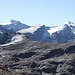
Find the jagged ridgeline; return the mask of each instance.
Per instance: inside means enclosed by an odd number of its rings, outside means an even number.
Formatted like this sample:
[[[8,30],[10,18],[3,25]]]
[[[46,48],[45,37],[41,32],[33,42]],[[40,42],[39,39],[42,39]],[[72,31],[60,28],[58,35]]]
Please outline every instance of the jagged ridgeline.
[[[50,27],[43,24],[39,24],[37,25],[31,26],[24,24],[19,21],[13,20],[12,20],[9,22],[0,24],[0,43],[4,43],[11,42],[11,39],[18,33],[19,34],[23,34],[27,36],[32,40],[36,41],[40,41],[54,43],[52,42],[57,43],[70,43],[75,42],[75,24],[69,21],[63,24],[58,26],[55,26],[51,27],[53,26]]]
[[[66,22],[65,24],[59,26],[51,27],[46,27],[46,26],[42,24],[31,26],[29,26],[18,21],[12,20],[10,22],[1,24],[0,27],[0,75],[75,75],[75,27],[74,23],[70,22]]]

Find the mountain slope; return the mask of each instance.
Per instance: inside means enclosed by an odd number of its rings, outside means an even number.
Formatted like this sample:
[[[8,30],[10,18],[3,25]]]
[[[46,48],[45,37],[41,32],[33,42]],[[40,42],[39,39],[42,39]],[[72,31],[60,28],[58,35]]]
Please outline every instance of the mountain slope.
[[[0,44],[5,42],[6,40],[7,42],[7,38],[8,40],[11,36],[12,35],[10,30],[8,30],[4,28],[0,25]]]
[[[74,39],[75,39],[75,35],[74,32],[75,28],[74,30],[75,25],[72,29],[71,25],[67,24],[65,24],[55,27],[49,29],[48,31],[50,35],[50,36],[47,37],[42,40],[44,41],[51,42],[55,42],[64,43],[69,42]]]
[[[42,37],[42,35],[45,31],[46,29],[45,25],[41,24],[37,25],[36,25],[26,29],[21,29],[23,30],[18,31],[18,33],[23,33],[29,37],[30,39],[40,41]]]
[[[1,64],[0,70],[0,74],[7,75],[5,74],[10,75],[75,75],[75,44],[70,43],[69,45],[69,43],[61,44],[52,43],[42,42],[32,41],[29,39],[25,37],[22,38],[24,39],[20,41],[20,42],[5,46],[0,46],[0,59],[1,57],[0,62],[0,66]]]
[[[22,41],[24,37],[27,37],[25,35],[21,34],[14,34],[11,38],[6,40],[4,45],[3,43],[1,46],[6,46],[10,45],[21,42]],[[9,41],[9,42],[8,43],[8,41]]]
[[[71,42],[72,41],[73,42],[75,38],[75,27],[74,23],[67,21],[69,22],[67,22],[64,24],[59,26],[53,27],[47,27],[44,25],[36,25],[26,29],[23,29],[17,32],[22,33],[23,33],[30,37],[30,39],[38,41],[51,42],[55,42],[62,43]]]
[[[24,24],[19,21],[11,20],[10,22],[6,23],[5,22],[2,26],[1,24],[2,29],[1,30],[4,28],[6,30],[10,31],[14,33],[18,33],[27,35],[31,40],[39,41],[48,42],[63,43],[68,43],[66,42],[72,43],[70,42],[75,42],[75,24],[69,21],[64,23],[65,24],[63,24],[59,26],[49,27],[44,26],[46,25],[40,24],[32,26],[29,26]]]

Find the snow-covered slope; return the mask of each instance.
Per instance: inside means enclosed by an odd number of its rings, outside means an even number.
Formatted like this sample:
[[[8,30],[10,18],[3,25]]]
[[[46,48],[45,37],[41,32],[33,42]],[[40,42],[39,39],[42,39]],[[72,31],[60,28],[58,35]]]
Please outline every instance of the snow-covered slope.
[[[51,27],[53,26],[49,27],[44,26],[46,25],[40,24],[32,26],[29,26],[21,23],[21,22],[13,20],[9,21],[11,22],[4,23],[0,25],[0,39],[4,39],[4,36],[6,38],[6,36],[10,36],[8,37],[7,38],[8,38],[6,42],[7,42],[13,38],[15,37],[16,33],[24,34],[30,38],[32,40],[38,41],[53,42],[64,43],[72,41],[75,41],[75,24],[69,21],[64,23],[64,24],[57,26]],[[18,36],[16,36],[16,40],[15,41],[19,40],[18,39]]]
[[[2,23],[0,25],[1,25],[5,28],[9,30],[12,30],[16,32],[16,31],[26,28],[30,27],[29,26],[20,22],[21,21],[11,20],[10,22]]]
[[[24,33],[30,33],[34,34],[35,32],[36,31],[43,26],[45,26],[43,24],[40,24],[36,25],[26,29],[23,29],[17,32]]]
[[[69,22],[66,22],[63,24],[59,26],[53,27],[52,27],[48,30],[46,31],[48,31],[47,34],[51,34],[49,35],[41,40],[44,40],[42,41],[52,42],[56,42],[63,43],[68,42],[74,39],[75,39],[75,24],[71,22],[67,21]],[[44,35],[46,35],[45,33]]]
[[[72,22],[68,21],[66,24],[70,27],[74,35],[75,35],[75,24]]]
[[[68,42],[75,39],[74,36],[75,38],[75,27],[74,23],[73,23],[69,21],[67,22],[66,22],[63,24],[59,26],[51,27],[46,27],[45,25],[41,25],[40,23],[40,25],[36,25],[31,27],[27,29],[23,29],[17,32],[22,33],[23,33],[30,37],[32,40],[42,41],[49,42],[56,42],[63,43]]]
[[[9,21],[11,22],[1,23],[0,24],[0,44],[4,43],[8,43],[12,42],[11,39],[15,37],[17,31],[23,29],[30,27],[30,26],[24,24],[19,21],[13,20]],[[14,41],[17,41],[19,36],[16,36],[16,40]]]
[[[59,33],[59,32],[65,30],[65,29],[69,30],[67,29],[73,27],[71,26],[75,27],[74,23],[67,21],[69,22],[66,22],[63,24],[59,26],[53,27],[51,27],[48,31],[50,34],[51,35],[56,32]],[[72,31],[73,31],[73,30],[72,29]]]
[[[42,35],[45,31],[46,29],[45,25],[41,24],[39,24],[34,26],[33,26],[29,28],[20,30],[20,31],[17,32],[19,33],[23,33],[27,35],[30,39],[40,41],[42,37]]]

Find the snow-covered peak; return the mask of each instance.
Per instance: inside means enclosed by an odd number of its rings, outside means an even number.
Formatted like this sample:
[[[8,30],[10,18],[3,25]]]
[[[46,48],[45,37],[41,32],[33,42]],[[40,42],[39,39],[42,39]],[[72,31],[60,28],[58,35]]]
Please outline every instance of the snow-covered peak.
[[[13,20],[9,21],[13,24],[22,23],[19,21]]]
[[[35,27],[40,27],[45,25],[43,24],[39,24],[35,25]]]
[[[1,25],[5,28],[9,30],[12,30],[16,32],[16,31],[26,28],[30,27],[29,26],[20,22],[21,21],[11,20],[10,22],[2,23],[0,25]]]
[[[39,29],[39,28],[44,27],[44,24],[37,24],[39,25],[35,25],[26,29],[23,29],[17,32],[24,33],[30,33],[35,34],[33,33]]]
[[[68,21],[63,24],[66,24],[70,26],[74,26],[75,24],[72,22]]]
[[[66,24],[75,24],[72,22],[68,21],[66,22],[64,23]]]
[[[67,24],[69,26],[75,36],[75,24],[72,22],[69,21],[64,24]]]
[[[69,26],[65,24],[66,25],[55,26],[57,27],[49,28],[51,29],[47,31],[50,33],[50,35],[56,32],[61,32],[59,31],[63,30]]]
[[[0,25],[8,25],[12,24],[17,25],[15,24],[22,23],[20,21],[12,20],[11,20],[8,22],[0,23]]]

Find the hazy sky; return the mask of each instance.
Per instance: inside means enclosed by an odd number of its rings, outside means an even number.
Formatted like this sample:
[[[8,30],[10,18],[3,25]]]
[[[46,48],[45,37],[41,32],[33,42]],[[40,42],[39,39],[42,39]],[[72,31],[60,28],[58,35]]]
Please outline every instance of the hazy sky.
[[[10,21],[12,19],[18,20],[26,24],[30,25],[41,24],[50,25],[50,26],[54,25],[58,25],[62,24],[67,21],[71,21],[75,23],[75,0],[0,0],[0,23]]]

